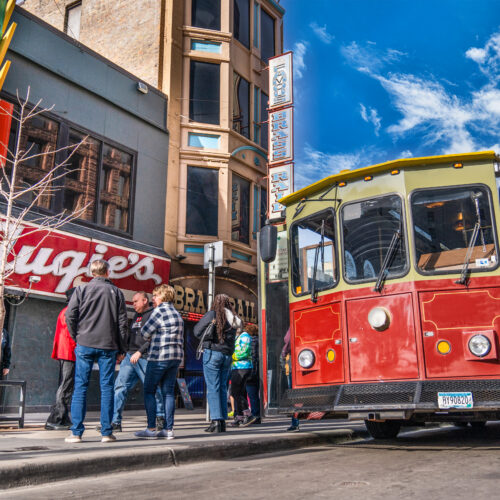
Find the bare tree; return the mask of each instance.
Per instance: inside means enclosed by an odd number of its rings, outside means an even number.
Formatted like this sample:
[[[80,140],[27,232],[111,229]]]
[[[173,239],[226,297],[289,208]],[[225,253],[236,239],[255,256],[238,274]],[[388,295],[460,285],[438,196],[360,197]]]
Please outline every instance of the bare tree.
[[[9,150],[8,145],[1,144],[6,152],[5,156],[0,153],[0,161],[3,165],[0,175],[0,201],[4,206],[0,215],[0,332],[2,332],[5,318],[5,287],[13,284],[11,277],[15,272],[17,259],[23,255],[16,253],[16,243],[36,233],[41,236],[34,248],[32,244],[27,252],[31,254],[37,251],[44,241],[55,229],[60,228],[72,220],[81,216],[90,204],[82,202],[71,211],[64,210],[58,214],[46,215],[36,209],[40,206],[48,207],[56,192],[61,189],[62,182],[57,182],[71,173],[82,169],[67,168],[71,165],[71,159],[79,147],[86,141],[87,137],[75,144],[58,149],[49,147],[39,152],[35,152],[33,143],[27,147],[23,146],[23,133],[31,121],[52,109],[43,107],[41,99],[33,107],[29,106],[30,88],[28,87],[26,98],[21,98],[17,95],[18,106],[11,112],[2,108],[0,113],[8,114],[17,124],[17,130],[14,151]],[[28,166],[45,161],[50,167],[25,182],[19,173]],[[55,160],[61,151],[66,151],[64,160],[57,164]],[[0,367],[2,353],[0,349]]]

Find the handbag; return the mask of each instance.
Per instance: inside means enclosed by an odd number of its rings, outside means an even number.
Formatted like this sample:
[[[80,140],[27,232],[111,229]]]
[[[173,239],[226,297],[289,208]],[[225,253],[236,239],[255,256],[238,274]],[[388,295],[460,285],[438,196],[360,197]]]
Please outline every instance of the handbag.
[[[196,359],[199,360],[204,351],[203,344],[206,340],[211,339],[212,337],[215,326],[215,320],[212,320],[207,326],[203,332],[198,346],[196,352]]]

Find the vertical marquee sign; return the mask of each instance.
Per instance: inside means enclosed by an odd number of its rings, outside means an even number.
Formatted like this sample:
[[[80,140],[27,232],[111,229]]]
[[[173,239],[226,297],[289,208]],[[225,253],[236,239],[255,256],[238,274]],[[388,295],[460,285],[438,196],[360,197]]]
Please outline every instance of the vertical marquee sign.
[[[279,203],[280,199],[293,191],[293,160],[294,156],[293,145],[293,88],[292,79],[293,73],[292,52],[288,52],[269,59],[269,146],[268,169],[268,208],[269,220],[275,220],[280,218],[284,207]]]

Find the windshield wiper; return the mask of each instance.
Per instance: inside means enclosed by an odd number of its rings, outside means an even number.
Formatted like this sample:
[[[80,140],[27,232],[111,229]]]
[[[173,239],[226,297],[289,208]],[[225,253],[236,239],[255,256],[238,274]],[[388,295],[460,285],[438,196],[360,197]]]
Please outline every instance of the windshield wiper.
[[[378,275],[376,283],[374,289],[375,292],[381,292],[385,278],[386,272],[394,256],[401,238],[401,228],[396,230],[392,238],[387,252]]]
[[[463,264],[460,278],[454,283],[458,284],[465,285],[467,281],[467,274],[468,274],[470,258],[471,258],[479,232],[481,228],[480,222],[476,222],[469,245],[468,245],[466,254],[465,259]]]
[[[319,245],[315,249],[314,263],[312,280],[311,289],[311,302],[316,303],[318,299],[317,296],[316,283],[316,279],[318,264],[318,257],[321,250],[321,258],[322,272],[324,275],[324,229],[325,223],[324,218],[321,223],[321,237]]]
[[[483,229],[482,230],[481,224],[481,220],[479,204],[479,198],[481,195],[481,193],[473,193],[471,196],[475,206],[476,216],[477,220],[474,227],[470,242],[468,246],[464,262],[462,268],[460,277],[455,283],[457,284],[466,285],[470,262],[477,238],[480,232],[481,233],[482,249],[485,254],[486,250],[486,247]]]

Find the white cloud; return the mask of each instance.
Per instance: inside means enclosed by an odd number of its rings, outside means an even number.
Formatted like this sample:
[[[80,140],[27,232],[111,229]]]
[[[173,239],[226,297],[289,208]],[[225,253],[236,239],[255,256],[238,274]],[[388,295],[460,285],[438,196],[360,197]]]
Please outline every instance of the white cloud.
[[[379,136],[379,132],[381,127],[381,119],[378,115],[377,109],[371,108],[367,109],[361,102],[360,104],[360,113],[363,120],[368,123],[372,123],[374,127],[375,136]]]
[[[293,68],[294,78],[299,79],[303,77],[303,72],[306,68],[305,60],[304,59],[307,49],[307,42],[301,41],[295,43],[293,50]]]
[[[411,150],[402,150],[398,156],[398,158],[410,158],[414,156],[414,155]]]
[[[465,56],[478,64],[481,71],[491,79],[499,78],[500,72],[500,31],[491,35],[483,48],[472,47],[466,51]]]
[[[325,177],[338,173],[342,170],[358,168],[361,164],[361,160],[365,156],[361,153],[337,154],[332,155],[314,149],[308,144],[306,144],[303,153],[302,158],[296,160],[295,177],[295,189],[299,189]]]
[[[341,47],[341,54],[347,59],[351,65],[355,66],[358,70],[362,70],[372,72],[380,71],[385,65],[396,63],[402,58],[406,56],[406,53],[395,49],[388,49],[384,51],[377,50],[375,42],[368,42],[366,46],[361,46],[356,42],[352,42],[351,44]]]
[[[309,26],[320,40],[324,43],[327,44],[331,44],[335,38],[333,34],[328,33],[326,25],[322,26],[319,26],[316,22],[312,22]]]
[[[453,85],[440,83],[433,77],[425,78],[410,74],[383,72],[385,65],[401,58],[405,54],[392,48],[381,52],[372,44],[363,47],[354,42],[340,49],[346,60],[359,71],[378,81],[387,92],[392,101],[394,108],[401,114],[401,118],[386,129],[396,139],[410,133],[420,135],[423,144],[434,145],[443,153],[457,153],[487,149],[490,144],[498,141],[497,131],[500,124],[500,91],[499,87],[500,63],[500,31],[490,37],[483,48],[470,48],[465,55],[479,65],[480,69],[488,78],[484,86],[466,96],[459,96],[448,90]],[[361,104],[360,112],[363,119],[374,124],[377,134],[380,127],[381,121],[376,110]]]

